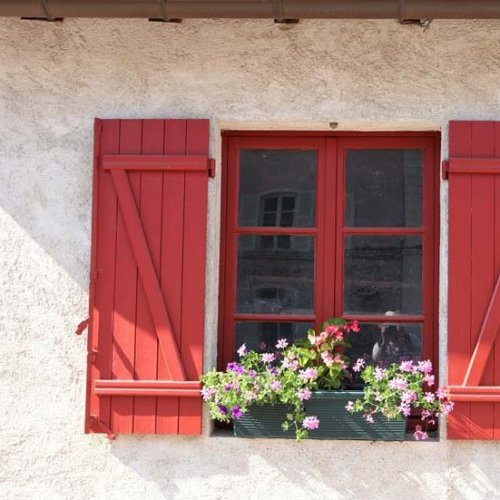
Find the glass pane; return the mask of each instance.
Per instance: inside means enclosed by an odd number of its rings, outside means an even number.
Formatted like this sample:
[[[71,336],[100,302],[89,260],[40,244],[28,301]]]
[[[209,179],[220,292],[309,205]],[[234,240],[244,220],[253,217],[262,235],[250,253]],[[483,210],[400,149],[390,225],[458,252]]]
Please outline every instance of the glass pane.
[[[347,337],[352,346],[350,349],[346,349],[345,354],[350,358],[351,362],[355,362],[359,358],[364,358],[367,363],[380,365],[383,366],[388,364],[405,360],[410,360],[414,361],[422,359],[422,334],[423,330],[421,324],[400,324],[388,323],[376,324],[360,323],[360,333],[350,333]]]
[[[313,150],[304,150],[243,149],[240,153],[239,200],[239,226],[248,226],[308,227],[314,225],[316,173],[317,163],[317,152]]]
[[[308,329],[314,326],[310,323],[289,323],[253,322],[236,322],[235,356],[238,348],[245,342],[248,350],[256,350],[262,352],[274,352],[276,343],[280,339],[285,338],[291,343],[305,337]]]
[[[344,314],[384,314],[390,310],[399,314],[422,314],[422,236],[347,236],[345,240],[344,283]]]
[[[313,314],[314,245],[313,238],[308,236],[283,236],[279,235],[253,236],[245,235],[238,238],[237,297],[237,312],[242,313],[294,314]]]
[[[351,150],[347,152],[346,169],[346,192],[345,225],[349,227],[414,227],[422,225],[422,190],[423,150],[388,149],[384,150]]]

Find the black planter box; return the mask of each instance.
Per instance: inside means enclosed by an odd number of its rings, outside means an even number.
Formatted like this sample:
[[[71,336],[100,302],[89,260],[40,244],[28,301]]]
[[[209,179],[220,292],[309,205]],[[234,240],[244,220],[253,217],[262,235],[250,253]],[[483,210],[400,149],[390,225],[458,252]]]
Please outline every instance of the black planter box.
[[[378,440],[391,441],[402,441],[405,435],[406,425],[406,420],[388,419],[380,415],[375,415],[375,423],[371,424],[365,421],[361,413],[351,414],[344,408],[349,401],[354,401],[363,397],[363,391],[319,391],[313,393],[312,398],[306,402],[306,415],[313,415],[319,418],[320,422],[319,428],[309,432],[309,438],[314,439]],[[241,419],[234,421],[234,434],[238,437],[263,438],[295,438],[294,428],[283,432],[281,425],[286,419],[287,408],[283,406],[267,406],[251,406]]]

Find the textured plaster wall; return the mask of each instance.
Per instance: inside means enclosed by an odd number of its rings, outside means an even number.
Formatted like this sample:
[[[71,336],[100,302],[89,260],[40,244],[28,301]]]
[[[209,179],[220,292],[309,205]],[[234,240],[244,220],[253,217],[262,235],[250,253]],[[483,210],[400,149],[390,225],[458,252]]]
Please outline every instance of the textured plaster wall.
[[[332,119],[344,130],[441,129],[446,151],[448,119],[500,119],[500,21],[434,22],[428,31],[387,21],[307,21],[288,29],[265,21],[193,21],[170,25],[133,21],[72,20],[57,24],[0,19],[0,497],[5,498],[285,498],[500,498],[500,443],[382,443],[250,441],[208,436],[209,425],[203,437],[120,437],[111,445],[104,437],[82,435],[86,341],[71,334],[79,321],[86,316],[91,197],[92,118],[96,117],[208,117],[213,121],[213,155],[220,157],[220,128],[325,129]],[[210,186],[206,368],[215,364],[215,347],[220,176]],[[441,187],[441,220],[442,224],[440,308],[442,366],[446,344],[446,222],[447,188]]]

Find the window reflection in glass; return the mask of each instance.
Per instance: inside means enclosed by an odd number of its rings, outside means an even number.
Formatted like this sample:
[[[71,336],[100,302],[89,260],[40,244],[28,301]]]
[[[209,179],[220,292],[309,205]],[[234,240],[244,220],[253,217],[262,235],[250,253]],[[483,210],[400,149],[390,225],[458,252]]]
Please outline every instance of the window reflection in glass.
[[[239,209],[238,220],[240,226],[309,227],[314,225],[317,152],[310,150],[242,149],[240,153],[239,198]]]
[[[395,149],[377,149],[375,150],[349,150],[347,154],[345,175],[346,189],[345,224],[349,227],[417,227],[422,225],[422,196],[423,150]]]
[[[413,323],[382,323],[378,324],[368,323],[360,323],[360,332],[356,333],[348,333],[347,338],[351,344],[351,348],[345,350],[345,354],[350,357],[351,362],[355,362],[359,358],[363,358],[367,363],[374,364],[381,366],[386,366],[392,363],[398,363],[404,360],[409,360],[416,361],[422,359],[422,325]]]
[[[243,235],[238,237],[237,297],[237,312],[242,313],[289,314],[313,314],[313,301],[314,255],[313,238],[304,236],[289,236],[290,242],[290,248],[262,247],[262,236]]]
[[[274,322],[236,322],[235,355],[238,348],[245,343],[248,350],[255,350],[259,352],[276,352],[276,344],[278,340],[283,338],[287,339],[290,344],[305,337],[309,328],[312,328],[312,324],[308,323]]]
[[[395,311],[401,314],[422,314],[422,236],[347,236],[345,240],[344,285],[344,314],[384,314],[388,311]]]

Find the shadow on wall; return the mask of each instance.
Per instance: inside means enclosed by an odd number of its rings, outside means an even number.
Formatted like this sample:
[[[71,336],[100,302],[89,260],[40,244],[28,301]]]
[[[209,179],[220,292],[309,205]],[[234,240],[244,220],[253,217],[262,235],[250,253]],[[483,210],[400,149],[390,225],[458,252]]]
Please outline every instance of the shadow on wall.
[[[154,482],[164,498],[219,498],[234,496],[238,498],[288,498],[292,499],[311,498],[379,499],[398,498],[497,498],[500,494],[500,466],[497,459],[500,448],[500,443],[382,443],[335,441],[306,441],[301,443],[285,440],[252,440],[227,437],[153,437],[119,437],[112,447],[112,452],[125,466],[129,467],[147,482]]]

